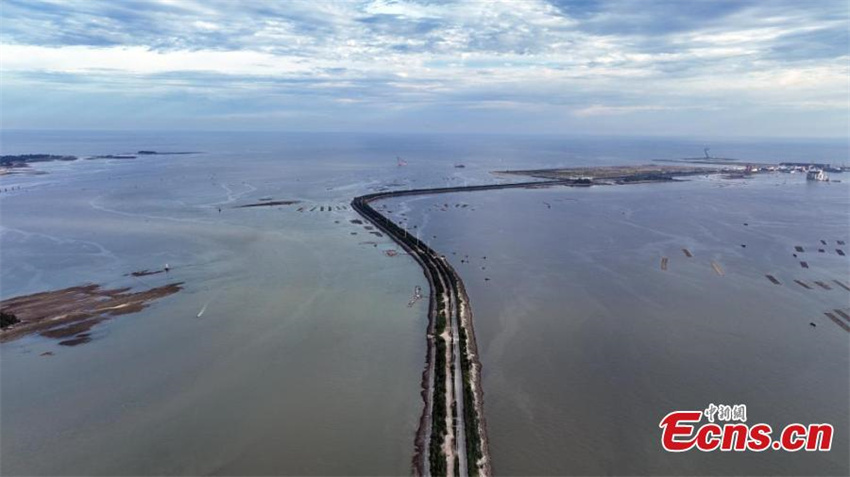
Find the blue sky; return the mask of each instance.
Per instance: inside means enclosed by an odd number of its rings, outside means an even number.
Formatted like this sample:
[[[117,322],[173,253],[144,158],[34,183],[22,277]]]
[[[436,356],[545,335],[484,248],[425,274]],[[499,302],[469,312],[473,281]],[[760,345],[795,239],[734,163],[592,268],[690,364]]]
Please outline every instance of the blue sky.
[[[361,1],[312,1],[110,0],[3,0],[0,4],[0,97],[2,128],[43,129],[143,129],[395,131],[720,136],[847,137],[850,124],[850,4],[845,0],[671,0]]]

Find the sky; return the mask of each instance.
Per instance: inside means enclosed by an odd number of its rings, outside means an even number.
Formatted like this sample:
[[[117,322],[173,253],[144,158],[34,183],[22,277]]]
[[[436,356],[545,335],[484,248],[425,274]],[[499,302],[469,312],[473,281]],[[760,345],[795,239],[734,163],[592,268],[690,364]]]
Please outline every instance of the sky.
[[[74,0],[1,0],[0,5],[0,126],[7,129],[238,130],[579,134],[656,136],[850,137],[850,3],[846,0],[650,0],[376,1]]]

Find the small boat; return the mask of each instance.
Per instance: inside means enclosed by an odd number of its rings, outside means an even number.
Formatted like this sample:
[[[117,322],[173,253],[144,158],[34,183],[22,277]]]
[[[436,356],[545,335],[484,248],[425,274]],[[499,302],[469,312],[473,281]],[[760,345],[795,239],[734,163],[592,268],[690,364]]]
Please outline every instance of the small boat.
[[[807,171],[806,179],[809,181],[820,181],[825,182],[829,181],[829,178],[825,172],[821,169],[811,169]]]

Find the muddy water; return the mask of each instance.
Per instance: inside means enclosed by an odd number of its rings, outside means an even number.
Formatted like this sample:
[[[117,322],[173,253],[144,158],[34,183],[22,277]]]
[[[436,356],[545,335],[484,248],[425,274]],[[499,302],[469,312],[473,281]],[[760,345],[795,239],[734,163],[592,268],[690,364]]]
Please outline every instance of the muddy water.
[[[2,153],[119,154],[142,150],[199,151],[203,154],[38,164],[48,175],[0,177],[0,188],[21,187],[0,195],[0,299],[89,283],[143,289],[183,280],[185,289],[136,314],[121,316],[92,328],[92,342],[68,349],[36,336],[0,345],[0,472],[10,475],[291,474],[408,474],[414,433],[421,408],[419,382],[425,354],[426,300],[407,308],[415,286],[427,287],[419,269],[409,257],[384,254],[396,246],[354,224],[351,210],[336,210],[354,196],[379,189],[492,182],[488,170],[637,161],[702,153],[703,142],[609,141],[532,138],[433,136],[187,133],[1,132]],[[667,363],[638,343],[650,336],[666,336],[663,327],[637,326],[655,315],[643,310],[626,322],[616,312],[635,309],[626,281],[602,268],[577,266],[625,256],[632,276],[658,274],[658,237],[633,225],[624,230],[588,209],[580,225],[566,221],[557,235],[530,233],[547,228],[549,211],[518,206],[493,239],[491,260],[504,260],[514,287],[506,296],[487,296],[482,274],[467,276],[486,343],[485,382],[497,470],[526,473],[608,471],[640,467],[644,454],[631,449],[611,462],[609,452],[628,436],[614,430],[636,428],[604,414],[614,408],[613,401],[645,399],[646,378],[633,355]],[[764,159],[781,150],[785,159],[846,156],[846,143],[819,145],[733,144],[725,155]],[[797,339],[812,339],[798,354],[819,346],[808,375],[813,381],[846,364],[834,349],[829,323]],[[458,240],[500,218],[499,196],[487,194],[476,198],[497,203],[452,226]],[[673,252],[666,280],[714,280],[704,263],[689,270]],[[566,297],[596,297],[580,306],[595,313],[568,320],[563,313]],[[613,239],[620,251],[640,242],[646,253],[587,253],[591,238],[598,247]],[[787,324],[750,330],[786,337],[798,332],[785,310]],[[653,425],[657,408],[691,404],[671,396],[669,405],[637,404]],[[268,198],[302,202],[291,206],[234,209]],[[709,398],[677,380],[685,396],[701,406]],[[750,399],[728,387],[718,387],[713,399]],[[168,262],[170,273],[132,278],[123,274],[162,267]],[[525,268],[535,255],[565,266]],[[842,396],[829,387],[814,404],[822,406]],[[740,272],[721,259],[726,284]],[[591,402],[604,419],[579,413]],[[533,210],[516,231],[506,224]],[[470,251],[484,248],[477,236],[466,241]],[[622,190],[612,191],[612,216]],[[410,166],[397,168],[395,155],[403,156]],[[696,259],[704,260],[704,251],[692,244]],[[658,372],[679,377],[669,364]],[[799,213],[816,217],[830,208]],[[823,264],[810,258],[812,274]],[[602,426],[604,433],[588,433],[589,428]],[[771,270],[786,285],[789,277]],[[585,393],[566,392],[583,385]]]
[[[776,175],[741,181],[699,179],[692,182],[584,189],[510,190],[402,199],[388,205],[450,259],[466,283],[474,312],[476,333],[483,366],[483,385],[494,472],[509,475],[647,475],[738,475],[839,475],[848,473],[848,431],[850,335],[822,314],[834,309],[849,310],[850,293],[832,281],[850,282],[850,260],[835,251],[850,241],[850,183],[812,184],[797,175]],[[672,410],[704,409],[710,403],[747,404],[749,423],[765,422],[779,429],[792,422],[835,424],[836,432],[831,453],[665,453],[660,447],[659,421]],[[815,285],[814,280],[832,284],[830,291]],[[795,278],[811,285],[811,291],[794,282]],[[662,257],[667,257],[667,271],[661,270]],[[766,275],[773,275],[781,284],[773,284]]]
[[[281,147],[271,140],[263,146],[278,149],[208,153],[195,156],[152,156],[134,160],[42,165],[49,175],[5,178],[0,187],[18,183],[23,189],[2,197],[2,297],[91,283],[144,289],[175,281],[185,282],[185,290],[157,301],[140,313],[118,317],[92,329],[92,342],[72,348],[56,345],[56,341],[34,336],[2,344],[2,387],[2,472],[7,475],[276,474],[408,474],[420,408],[419,384],[425,355],[426,305],[406,306],[416,286],[427,286],[414,261],[405,256],[389,258],[383,252],[393,246],[348,221],[357,216],[347,206],[350,197],[382,184],[406,180],[401,172],[356,158],[341,162],[318,148]],[[210,150],[210,143],[156,143],[152,137],[150,145],[121,143],[92,149],[102,154],[147,149]],[[301,200],[303,205],[333,206],[333,212],[298,213],[298,205],[241,209],[232,207],[267,197]],[[132,271],[162,268],[167,262],[170,273],[133,278],[123,276]],[[249,149],[256,143],[218,144]],[[72,144],[56,148],[77,154]]]

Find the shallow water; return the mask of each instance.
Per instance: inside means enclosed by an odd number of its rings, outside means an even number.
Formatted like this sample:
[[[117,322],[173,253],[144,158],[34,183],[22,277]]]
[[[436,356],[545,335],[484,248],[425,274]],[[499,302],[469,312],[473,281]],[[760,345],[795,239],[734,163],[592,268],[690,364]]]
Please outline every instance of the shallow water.
[[[354,196],[379,189],[491,182],[490,170],[581,164],[636,162],[698,154],[703,149],[700,141],[612,140],[481,136],[48,132],[2,132],[2,153],[115,154],[140,150],[201,151],[198,155],[140,157],[134,160],[96,160],[36,165],[48,175],[0,177],[0,189],[21,186],[20,190],[0,192],[0,298],[89,283],[142,288],[184,280],[186,289],[139,313],[116,318],[93,328],[93,342],[70,349],[38,336],[0,345],[0,469],[5,474],[408,474],[421,403],[419,385],[425,355],[426,302],[406,308],[415,286],[427,285],[416,263],[407,256],[387,257],[383,252],[396,246],[349,222],[356,214],[338,210]],[[521,229],[510,229],[513,218],[531,209],[501,201],[502,197],[525,197],[529,192],[487,192],[473,197],[486,203],[439,238],[453,236],[470,251],[491,248],[517,287],[505,296],[489,295],[476,275],[467,275],[484,348],[486,405],[497,472],[607,472],[598,462],[620,448],[610,443],[593,452],[562,451],[566,440],[590,447],[599,437],[579,438],[583,427],[597,422],[593,417],[549,418],[584,401],[604,402],[613,384],[582,379],[595,368],[610,373],[613,365],[627,367],[610,376],[625,396],[643,397],[645,387],[631,383],[630,355],[602,353],[605,349],[629,349],[629,337],[650,333],[654,328],[602,326],[615,310],[634,308],[629,298],[645,294],[646,289],[623,295],[628,279],[615,280],[603,258],[586,258],[588,244],[599,246],[594,230],[616,242],[639,233],[647,236],[646,251],[632,257],[630,274],[657,273],[658,223],[629,227],[627,237],[601,212],[586,211],[583,222],[546,235],[551,211],[535,209]],[[755,160],[772,151],[787,159],[847,156],[845,143],[788,144],[730,143],[725,154]],[[539,333],[564,334],[561,297],[590,299],[607,319],[579,321],[567,352],[540,346]],[[613,212],[644,186],[600,191],[548,191],[552,200],[583,192],[607,197]],[[233,209],[265,197],[303,201],[295,206]],[[136,270],[160,268],[168,262],[172,272],[135,279],[123,275]],[[492,247],[477,234],[497,222],[503,210],[511,220],[491,233]],[[624,453],[617,468],[654,469],[629,460],[643,454]],[[551,251],[550,261],[565,268],[528,268]],[[517,316],[550,316],[530,326],[520,327]],[[698,387],[681,390],[701,405],[707,400]],[[828,338],[830,322],[801,337]],[[657,213],[654,221],[674,223],[688,218]],[[822,374],[842,365],[840,358],[818,365]],[[694,264],[689,280],[713,279]],[[333,212],[297,212],[298,207],[330,206]],[[724,388],[715,400],[739,398],[732,388]],[[694,232],[669,232],[669,245]],[[683,273],[674,257],[667,280]],[[410,166],[397,168],[395,155],[404,156]],[[822,359],[835,352],[826,347],[813,354]],[[430,213],[421,220],[443,220],[447,215]],[[550,377],[557,371],[563,384],[552,387]],[[791,335],[791,323],[772,332]],[[735,272],[725,263],[727,284]],[[763,240],[781,233],[767,228]],[[648,310],[634,319],[652,320]],[[564,392],[583,385],[585,393]],[[534,394],[545,385],[552,393]]]
[[[837,255],[838,239],[850,244],[850,183],[808,183],[799,175],[777,174],[744,181],[700,178],[691,182],[604,187],[492,191],[389,200],[387,206],[450,259],[464,280],[470,296],[482,364],[485,407],[495,473],[509,475],[707,475],[840,475],[848,472],[848,430],[850,343],[847,333],[822,314],[837,308],[850,311],[850,293],[831,281],[837,279],[850,284],[850,258]],[[659,422],[669,411],[704,409],[709,404],[748,404],[748,423],[764,422],[780,429],[790,422],[835,424],[833,451],[826,453],[665,453],[661,448]],[[815,288],[808,291],[792,281],[801,278]],[[832,284],[832,291],[818,288],[814,279]],[[660,258],[669,258],[668,271],[661,271]],[[712,260],[721,266],[723,277],[712,271]],[[794,258],[794,245],[803,245],[805,252]],[[774,285],[764,275],[773,274],[782,284]],[[807,260],[811,268],[802,269],[798,260]],[[681,248],[689,248],[694,258],[687,258]]]
[[[2,465],[4,474],[408,474],[420,407],[419,384],[425,353],[425,308],[406,306],[414,287],[427,284],[409,257],[388,258],[381,252],[392,246],[349,223],[355,212],[335,210],[381,181],[394,182],[395,169],[355,160],[340,165],[333,159],[303,164],[321,153],[317,146],[306,158],[285,150],[275,153],[218,152],[194,156],[153,156],[134,160],[45,165],[50,175],[8,178],[24,188],[2,198],[2,296],[7,297],[90,282],[143,288],[184,280],[185,291],[157,302],[144,312],[116,318],[93,329],[94,342],[69,349],[37,336],[2,345]],[[306,207],[334,205],[334,212],[297,213],[297,206],[245,209],[231,207],[267,196],[301,200]],[[136,270],[160,268],[168,262],[171,273],[130,279],[122,275]],[[174,145],[147,144],[105,148],[107,153],[145,148],[173,151]],[[177,145],[190,151],[209,145]],[[360,245],[371,238],[381,245]]]

